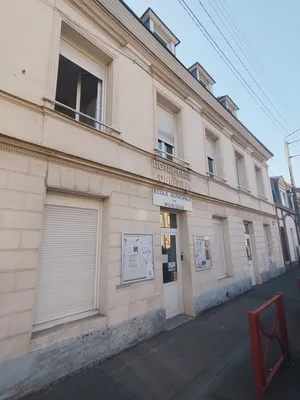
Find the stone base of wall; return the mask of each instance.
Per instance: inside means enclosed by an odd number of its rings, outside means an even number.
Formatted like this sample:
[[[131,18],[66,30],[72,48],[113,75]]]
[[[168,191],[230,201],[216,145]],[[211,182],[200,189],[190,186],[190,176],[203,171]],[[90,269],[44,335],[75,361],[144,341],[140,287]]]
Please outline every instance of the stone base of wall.
[[[261,273],[260,272],[261,283],[264,283],[286,272],[286,268],[283,264],[283,266],[277,267],[272,267],[268,270]]]
[[[0,400],[27,394],[36,391],[49,384],[97,362],[102,361],[114,355],[127,348],[156,335],[165,329],[166,318],[164,309],[159,309],[110,327],[106,327],[99,330],[89,332],[81,336],[49,346],[38,351],[15,359],[0,365]]]
[[[252,282],[251,277],[243,280],[237,281],[212,290],[208,292],[204,293],[199,296],[194,298],[195,304],[196,313],[197,315],[208,309],[212,308],[249,290],[252,288]]]

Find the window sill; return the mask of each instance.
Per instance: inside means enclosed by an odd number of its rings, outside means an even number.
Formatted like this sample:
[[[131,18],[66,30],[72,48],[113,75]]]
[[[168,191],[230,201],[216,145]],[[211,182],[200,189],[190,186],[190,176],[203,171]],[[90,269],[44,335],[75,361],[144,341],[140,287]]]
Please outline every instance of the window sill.
[[[251,194],[251,191],[248,189],[238,185],[237,187],[239,191],[241,191],[248,194]]]
[[[230,276],[226,274],[227,275],[223,275],[218,277],[218,281],[225,280],[223,279],[231,278],[231,276]]]
[[[158,153],[164,153],[162,150],[158,149],[154,149],[155,156],[159,157],[162,160],[169,162],[169,163],[179,165],[179,166],[188,168],[190,165],[189,163],[182,159],[174,155],[172,155],[168,153],[172,159],[165,157]]]
[[[224,178],[219,176],[208,171],[206,174],[207,174],[208,178],[212,179],[212,180],[221,182],[225,183],[228,181]]]
[[[203,271],[212,270],[212,267],[205,267],[207,268],[202,268],[196,269],[196,273],[197,272]]]
[[[98,125],[98,127],[92,126],[88,124],[83,123],[75,118],[72,118],[65,114],[59,112],[54,109],[52,109],[52,110],[70,118],[77,122],[89,127],[98,131],[102,131],[106,132],[106,128],[107,129],[111,132],[115,133],[119,135],[122,133],[118,130],[108,125],[101,121],[89,116],[89,115],[85,114],[74,109],[68,106],[53,99],[50,99],[46,97],[41,98],[46,102],[51,104],[53,106],[59,106],[72,112],[78,116],[79,115],[93,122],[95,124],[93,125]],[[101,125],[101,130],[100,128]]]
[[[97,312],[97,314],[92,316],[87,316],[72,322],[66,322],[49,328],[49,327],[39,331],[33,332],[30,345],[30,351],[35,351],[55,343],[70,339],[74,337],[82,335],[89,331],[97,329],[104,327],[107,323],[107,318]]]
[[[261,195],[258,194],[258,198],[261,200],[268,201],[268,200],[265,196]]]

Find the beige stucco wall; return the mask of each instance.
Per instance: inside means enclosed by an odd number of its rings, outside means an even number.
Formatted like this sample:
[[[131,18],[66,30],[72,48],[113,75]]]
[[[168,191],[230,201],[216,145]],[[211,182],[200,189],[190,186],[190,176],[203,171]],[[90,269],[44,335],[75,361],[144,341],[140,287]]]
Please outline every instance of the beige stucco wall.
[[[7,18],[1,16],[1,28],[6,34],[17,31],[25,22],[22,16],[39,13],[39,24],[30,24],[30,29],[26,29],[26,34],[18,35],[18,40],[3,44],[3,52],[7,65],[0,79],[1,88],[9,93],[36,104],[54,108],[41,99],[45,96],[55,99],[55,93],[61,23],[65,14],[72,16],[72,26],[84,36],[89,32],[88,39],[106,51],[112,60],[113,70],[112,97],[113,125],[121,131],[120,139],[152,154],[156,146],[155,125],[155,99],[157,90],[178,108],[182,127],[178,141],[183,143],[182,157],[188,162],[195,173],[207,178],[207,167],[204,140],[204,125],[215,131],[220,137],[221,149],[221,163],[224,177],[227,181],[225,186],[235,188],[235,195],[221,186],[210,185],[210,196],[219,198],[221,190],[225,200],[260,209],[262,201],[253,201],[253,197],[257,197],[257,193],[252,155],[246,151],[245,155],[250,194],[247,200],[237,193],[233,149],[230,134],[206,121],[197,110],[152,76],[150,67],[139,59],[139,65],[133,61],[138,56],[126,47],[121,52],[115,41],[101,30],[96,28],[62,0],[56,2],[55,7],[62,10],[60,14],[50,6],[37,0],[30,0],[25,5],[16,7],[15,1],[7,2],[7,12],[19,16],[8,23]],[[107,140],[90,129],[76,126],[70,120],[66,125],[66,118],[61,119],[55,115],[34,107],[24,109],[24,105],[9,102],[1,95],[1,133],[26,140],[92,160],[146,176],[151,177],[149,153],[143,157],[135,151],[120,146],[120,142]],[[272,201],[270,190],[266,190],[267,201]],[[104,147],[108,151],[101,152],[97,150]],[[199,192],[198,187],[193,187],[192,191]],[[270,206],[268,212],[274,212]],[[17,114],[18,120],[12,117]],[[25,53],[23,57],[16,56]]]
[[[180,156],[190,164],[191,186],[187,194],[193,198],[193,212],[181,213],[181,248],[185,255],[182,267],[184,310],[188,315],[196,315],[195,298],[211,290],[242,281],[248,277],[243,235],[243,220],[252,221],[254,226],[257,257],[255,266],[258,278],[262,268],[272,268],[264,263],[263,255],[266,249],[260,244],[262,223],[271,225],[274,248],[273,266],[280,267],[282,263],[277,228],[273,223],[274,208],[270,190],[266,191],[267,200],[257,199],[256,183],[253,179],[254,164],[252,150],[242,147],[245,155],[251,193],[237,191],[232,134],[203,114],[200,105],[190,100],[166,80],[152,73],[147,53],[139,56],[138,51],[122,44],[61,0],[49,0],[50,6],[39,0],[18,1],[5,0],[5,13],[0,14],[0,35],[11,39],[0,43],[4,65],[0,80],[0,130],[2,146],[0,160],[0,363],[12,359],[51,343],[67,339],[80,332],[107,324],[112,325],[163,307],[163,294],[160,241],[159,207],[152,204],[152,188],[161,187],[167,190],[175,190],[174,186],[159,182],[153,175],[154,148],[157,142],[155,127],[155,108],[157,92],[177,108],[180,122],[178,131],[182,145]],[[79,195],[89,195],[103,200],[104,213],[101,261],[101,280],[99,309],[102,317],[90,323],[85,321],[53,335],[36,338],[32,333],[35,290],[45,194],[52,190]],[[55,98],[61,23],[65,13],[71,18],[71,25],[109,55],[112,61],[108,71],[111,76],[111,103],[106,105],[109,110],[113,126],[121,131],[120,135],[100,132],[55,112],[50,104],[43,100],[44,96]],[[154,233],[155,255],[155,280],[121,287],[121,233],[125,232]],[[228,231],[228,249],[226,255],[230,276],[219,282],[213,270],[196,272],[194,262],[193,234],[212,235],[212,215],[227,219]],[[222,149],[220,162],[224,168],[225,183],[208,179],[205,146],[205,126],[213,130],[219,137]],[[63,11],[61,15],[52,8],[51,4]],[[267,175],[266,166],[263,161],[261,165]],[[32,15],[40,16],[32,20]]]
[[[113,325],[136,316],[164,307],[161,262],[159,206],[153,205],[152,196],[152,189],[160,184],[146,185],[109,174],[76,164],[60,164],[31,156],[18,154],[12,151],[2,150],[0,154],[1,200],[0,236],[1,240],[0,263],[0,314],[1,320],[0,353],[2,362],[38,349],[42,346],[71,337],[75,333],[92,327],[83,320],[81,326],[53,335],[36,338],[32,333],[35,287],[38,268],[38,260],[44,202],[46,193],[53,190],[63,193],[70,193],[74,196],[89,195],[103,200],[103,204],[105,217],[102,224],[101,262],[100,269],[101,278],[99,311],[109,325]],[[281,265],[277,231],[272,218],[260,216],[252,212],[242,211],[193,198],[193,211],[180,213],[180,224],[181,250],[184,254],[184,261],[182,265],[184,312],[190,315],[195,315],[195,298],[219,287],[249,278],[243,235],[243,220],[252,221],[255,228],[256,249],[258,256],[255,262],[256,271],[258,278],[262,267],[271,268],[263,263],[262,255],[268,250],[261,245],[262,241],[259,233],[262,229],[262,223],[267,223],[271,226],[274,253],[273,266]],[[122,232],[154,233],[155,267],[155,279],[148,282],[141,282],[121,287],[121,242]],[[212,216],[224,217],[228,222],[228,241],[226,248],[227,265],[229,277],[219,281],[213,267],[209,270],[195,272],[193,235],[205,235],[212,237]],[[93,327],[102,326],[105,321],[93,321]]]

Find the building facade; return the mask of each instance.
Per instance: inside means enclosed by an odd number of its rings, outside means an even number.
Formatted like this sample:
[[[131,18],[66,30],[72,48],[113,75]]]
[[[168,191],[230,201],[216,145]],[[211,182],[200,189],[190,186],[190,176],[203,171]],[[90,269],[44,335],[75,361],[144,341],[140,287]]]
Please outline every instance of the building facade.
[[[297,222],[294,201],[291,190],[291,185],[286,182],[282,176],[270,178],[274,202],[276,207],[276,211],[281,241],[283,258],[285,263],[289,264],[299,259],[298,247],[299,245],[299,229],[296,222]]]
[[[6,12],[0,13],[3,67],[0,79],[0,399],[27,393],[99,360],[104,359],[165,329],[167,319],[180,314],[194,316],[285,271],[266,161],[273,155],[236,118],[237,107],[227,95],[219,101],[212,93],[213,80],[198,62],[188,69],[175,58],[176,37],[150,9],[140,20],[119,0],[29,0],[25,2],[6,0],[1,6]]]

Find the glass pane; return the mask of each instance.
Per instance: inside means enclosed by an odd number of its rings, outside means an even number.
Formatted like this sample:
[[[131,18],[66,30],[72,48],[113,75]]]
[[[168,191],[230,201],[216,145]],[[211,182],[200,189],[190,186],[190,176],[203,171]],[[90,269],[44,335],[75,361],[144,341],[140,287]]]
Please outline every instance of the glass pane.
[[[210,177],[214,178],[215,171],[214,164],[214,160],[212,158],[208,157],[208,169],[210,173]]]
[[[248,223],[244,223],[244,232],[245,234],[249,234],[249,224]]]
[[[56,93],[56,101],[64,104],[74,109],[76,108],[76,97],[77,89],[78,75],[80,71],[80,67],[75,64],[63,56],[61,54],[59,57],[59,62],[57,82]],[[75,114],[74,112],[63,107],[55,104],[55,110],[64,114],[70,117],[75,118]]]
[[[246,253],[247,255],[248,261],[251,261],[252,259],[251,247],[250,240],[249,238],[245,238]]]
[[[176,250],[176,235],[161,235],[162,258],[163,278],[163,283],[169,283],[178,280],[177,261]]]
[[[165,212],[161,212],[160,215],[160,224],[161,228],[169,228],[176,229],[177,227],[177,223],[176,214],[172,213]]]
[[[88,73],[81,73],[81,89],[80,108],[80,112],[90,116],[91,117],[95,118],[96,114],[97,91],[98,85],[98,78]],[[83,116],[80,116],[80,121],[84,123],[94,127],[95,122]]]
[[[163,142],[160,140],[158,140],[158,148],[159,150],[163,150]],[[158,152],[158,155],[162,157],[163,157],[163,153],[162,152]]]

